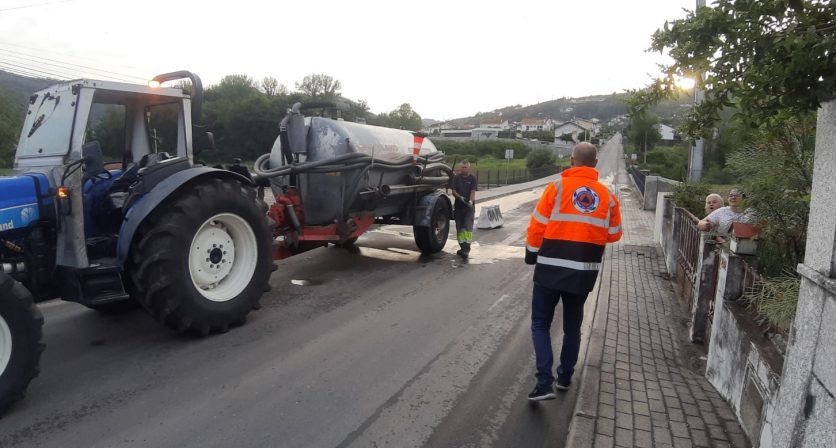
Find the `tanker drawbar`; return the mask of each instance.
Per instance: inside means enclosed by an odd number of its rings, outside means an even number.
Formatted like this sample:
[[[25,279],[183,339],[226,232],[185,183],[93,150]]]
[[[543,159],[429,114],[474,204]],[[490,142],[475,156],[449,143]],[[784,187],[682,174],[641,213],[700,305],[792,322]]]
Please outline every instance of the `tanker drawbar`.
[[[278,258],[332,242],[339,243],[351,242],[375,222],[425,226],[426,219],[417,220],[426,207],[419,198],[446,188],[453,173],[451,168],[444,163],[444,156],[430,140],[411,132],[318,117],[304,117],[297,102],[280,124],[280,134],[271,152],[258,158],[253,169],[258,177],[270,179],[270,185],[277,200],[270,213],[277,224],[277,237],[280,243]],[[447,195],[433,195],[443,201],[447,219],[452,215]]]

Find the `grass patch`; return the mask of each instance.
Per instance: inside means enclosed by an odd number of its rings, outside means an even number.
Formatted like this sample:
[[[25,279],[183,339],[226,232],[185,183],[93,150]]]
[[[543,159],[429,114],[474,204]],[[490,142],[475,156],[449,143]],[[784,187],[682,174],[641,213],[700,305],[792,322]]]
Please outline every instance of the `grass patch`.
[[[789,271],[777,276],[758,280],[752,288],[744,293],[742,300],[750,310],[754,312],[759,323],[784,331],[789,329],[795,317],[800,287],[800,279]]]

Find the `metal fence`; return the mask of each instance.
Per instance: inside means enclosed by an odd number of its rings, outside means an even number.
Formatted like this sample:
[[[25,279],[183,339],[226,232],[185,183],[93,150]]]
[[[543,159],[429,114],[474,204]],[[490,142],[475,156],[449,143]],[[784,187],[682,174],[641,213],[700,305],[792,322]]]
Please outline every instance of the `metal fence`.
[[[507,185],[527,182],[560,173],[565,168],[561,167],[553,167],[534,169],[530,170],[525,168],[507,169],[503,168],[487,169],[480,169],[475,164],[472,172],[477,177],[480,189],[485,190],[502,186]]]
[[[637,186],[643,195],[645,190],[645,182],[646,174],[642,173],[636,166],[630,166],[628,169],[628,173],[632,176]]]
[[[676,207],[673,213],[674,227],[677,231],[675,233],[677,252],[676,257],[691,285],[696,281],[697,272],[696,271],[699,261],[701,251],[700,244],[700,232],[697,228],[698,219],[684,208]]]
[[[741,286],[744,294],[751,291],[755,290],[757,286],[762,280],[762,276],[758,273],[756,268],[743,260],[743,278]]]

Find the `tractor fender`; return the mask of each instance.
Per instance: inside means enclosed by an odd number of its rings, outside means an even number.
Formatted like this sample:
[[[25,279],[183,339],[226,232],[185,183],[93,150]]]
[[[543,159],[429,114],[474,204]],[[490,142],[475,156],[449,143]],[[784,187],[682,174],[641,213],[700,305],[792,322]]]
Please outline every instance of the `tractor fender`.
[[[448,197],[440,189],[420,197],[415,208],[413,225],[427,227],[431,225],[431,218],[432,212],[437,201],[441,200],[447,203],[448,210],[452,213],[452,206]]]
[[[119,233],[117,245],[117,260],[119,265],[123,265],[129,254],[131,244],[135,233],[144,220],[167,198],[183,186],[199,179],[216,178],[237,180],[246,185],[252,185],[251,181],[239,174],[229,171],[205,167],[194,167],[174,173],[158,184],[150,191],[137,200],[126,213]]]

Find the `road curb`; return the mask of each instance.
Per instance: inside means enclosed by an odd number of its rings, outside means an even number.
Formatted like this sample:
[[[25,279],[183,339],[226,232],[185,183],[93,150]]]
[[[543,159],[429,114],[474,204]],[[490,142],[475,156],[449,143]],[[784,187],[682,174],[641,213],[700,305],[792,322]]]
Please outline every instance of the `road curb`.
[[[595,423],[598,416],[598,399],[600,391],[600,370],[603,353],[605,331],[610,293],[612,256],[613,246],[608,244],[603,262],[602,274],[599,278],[599,286],[596,297],[595,307],[589,340],[584,358],[583,371],[579,384],[579,391],[568,433],[566,443],[566,448],[584,448],[593,446]]]

